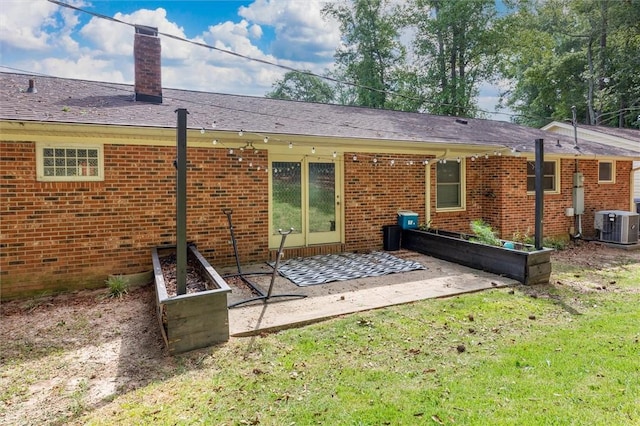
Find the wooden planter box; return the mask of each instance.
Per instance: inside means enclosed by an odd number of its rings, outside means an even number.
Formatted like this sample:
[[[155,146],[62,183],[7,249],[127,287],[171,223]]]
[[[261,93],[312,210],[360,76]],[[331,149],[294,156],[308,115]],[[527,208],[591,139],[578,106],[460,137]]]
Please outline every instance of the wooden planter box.
[[[188,246],[188,257],[198,270],[208,289],[197,293],[169,297],[167,291],[160,261],[161,257],[167,256],[175,253],[175,246],[152,248],[152,257],[156,292],[157,314],[162,334],[170,354],[178,354],[229,340],[229,326],[227,300],[227,295],[231,290],[224,280],[198,251],[194,246]]]
[[[550,253],[554,250],[546,248],[532,251],[513,249],[488,245],[468,240],[468,235],[442,231],[437,232],[416,230],[403,230],[401,244],[403,248],[459,264],[512,278],[524,284],[540,284],[549,282],[551,271]],[[532,246],[520,245],[527,248],[532,248]]]

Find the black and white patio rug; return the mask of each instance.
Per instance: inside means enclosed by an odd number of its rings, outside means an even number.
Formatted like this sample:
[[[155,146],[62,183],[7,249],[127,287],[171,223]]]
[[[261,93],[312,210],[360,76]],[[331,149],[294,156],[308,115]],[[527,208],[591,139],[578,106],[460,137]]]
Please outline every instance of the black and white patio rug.
[[[420,263],[399,258],[384,252],[373,252],[366,254],[346,253],[287,259],[279,264],[278,270],[280,274],[299,286],[308,286],[331,282],[378,276],[421,269],[426,269]]]

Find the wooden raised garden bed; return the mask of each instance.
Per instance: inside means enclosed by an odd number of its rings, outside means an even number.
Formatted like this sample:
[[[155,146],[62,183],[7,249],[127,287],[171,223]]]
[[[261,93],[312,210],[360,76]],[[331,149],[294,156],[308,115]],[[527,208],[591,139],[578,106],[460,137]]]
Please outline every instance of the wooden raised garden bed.
[[[167,290],[168,284],[163,273],[163,260],[170,256],[175,256],[175,246],[160,247],[152,249],[152,257],[156,292],[157,314],[163,337],[170,354],[178,354],[229,340],[229,326],[227,300],[227,295],[231,290],[224,280],[198,251],[195,246],[189,245],[187,259],[189,267],[201,282],[202,289],[198,291],[193,291],[183,295],[170,295]]]
[[[403,230],[401,244],[403,248],[459,264],[512,278],[524,284],[540,284],[549,282],[551,271],[551,265],[550,256],[553,249],[545,248],[536,251],[533,246],[522,244],[514,244],[515,249],[488,245],[468,240],[473,236],[445,231],[426,231],[409,229]]]

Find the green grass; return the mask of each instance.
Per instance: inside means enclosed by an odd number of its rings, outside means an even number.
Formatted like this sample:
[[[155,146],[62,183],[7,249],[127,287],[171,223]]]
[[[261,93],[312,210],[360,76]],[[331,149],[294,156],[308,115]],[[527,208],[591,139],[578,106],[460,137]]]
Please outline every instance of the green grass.
[[[258,337],[235,339],[224,345],[176,358],[180,373],[119,397],[81,419],[83,424],[240,424],[285,425],[295,424],[376,425],[452,424],[459,425],[640,425],[640,278],[640,264],[630,264],[608,270],[588,271],[599,280],[616,280],[615,291],[597,289],[598,282],[577,287],[557,285],[500,289],[451,298],[427,301],[358,314],[306,327]]]

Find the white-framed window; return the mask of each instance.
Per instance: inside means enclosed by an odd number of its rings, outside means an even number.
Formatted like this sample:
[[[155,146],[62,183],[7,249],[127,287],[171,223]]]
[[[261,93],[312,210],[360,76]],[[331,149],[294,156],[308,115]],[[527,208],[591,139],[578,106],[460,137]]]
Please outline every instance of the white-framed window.
[[[559,193],[559,183],[558,162],[554,160],[552,161],[544,161],[543,172],[543,187],[545,192],[554,193]],[[527,192],[535,192],[535,161],[527,161]]]
[[[36,155],[37,181],[100,181],[104,180],[103,146],[99,145],[88,145],[76,143],[36,143]]]
[[[615,161],[599,161],[598,182],[601,183],[615,183]]]
[[[465,196],[465,167],[464,158],[460,162],[448,160],[444,160],[436,164],[436,211],[447,211],[464,210],[466,201]]]

